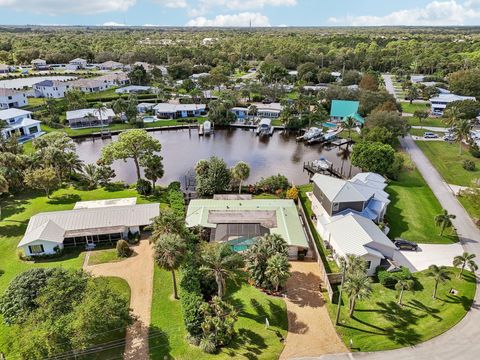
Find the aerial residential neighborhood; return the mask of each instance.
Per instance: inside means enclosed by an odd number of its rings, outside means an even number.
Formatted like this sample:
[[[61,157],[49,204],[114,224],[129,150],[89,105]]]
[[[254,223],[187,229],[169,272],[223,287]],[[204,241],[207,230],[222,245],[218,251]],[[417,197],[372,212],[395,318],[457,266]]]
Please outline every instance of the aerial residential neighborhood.
[[[478,280],[480,237],[480,41],[478,5],[471,1],[364,2],[246,1],[143,1],[105,2],[0,2],[0,360],[21,359],[155,359],[250,360],[297,359],[328,360],[479,359],[480,317]]]

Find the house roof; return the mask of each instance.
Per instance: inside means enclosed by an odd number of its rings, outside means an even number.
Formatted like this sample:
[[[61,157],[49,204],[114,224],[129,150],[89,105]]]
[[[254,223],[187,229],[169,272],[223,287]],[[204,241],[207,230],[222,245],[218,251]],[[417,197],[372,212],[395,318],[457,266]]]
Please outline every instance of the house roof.
[[[449,103],[455,101],[474,100],[475,102],[476,98],[472,96],[463,96],[450,93],[446,94],[442,93],[435,97],[431,98],[429,102],[445,102]]]
[[[331,106],[330,116],[333,117],[337,117],[342,118],[342,119],[358,112],[359,105],[359,101],[341,100],[333,100]]]
[[[188,111],[201,110],[205,110],[207,105],[203,104],[180,104],[162,103],[158,103],[154,108],[157,112],[171,113],[179,111]]]
[[[22,94],[24,94],[24,92],[21,92],[13,89],[5,88],[0,88],[0,96],[12,96]]]
[[[124,65],[122,63],[113,61],[106,61],[100,64],[98,64],[102,67],[123,67]]]
[[[188,207],[186,221],[188,227],[201,226],[211,228],[216,228],[217,224],[226,221],[229,223],[262,223],[270,225],[270,233],[281,235],[289,245],[307,248],[308,242],[304,230],[300,221],[296,206],[293,200],[273,199],[229,200],[200,199],[191,201]]]
[[[72,60],[68,63],[86,63],[87,61],[87,60],[80,58],[76,58]]]
[[[27,117],[28,115],[32,114],[32,112],[20,109],[14,108],[8,108],[10,109],[0,110],[0,120],[6,120],[18,117],[23,116]]]
[[[362,124],[362,126],[365,122],[365,119],[359,114],[356,112],[344,117],[343,120],[344,121],[348,121],[346,120],[350,117],[353,118],[356,122]]]
[[[73,236],[83,236],[87,234],[101,234],[103,229],[108,229],[119,231],[126,227],[142,226],[150,224],[152,219],[159,215],[160,208],[158,203],[148,204],[118,206],[83,208],[64,211],[50,212],[40,213],[31,217],[24,236],[18,246],[22,246],[37,240],[57,242],[62,242],[64,237]],[[62,229],[61,235],[62,239],[60,241],[60,231],[58,227]]]
[[[28,127],[35,125],[37,125],[41,123],[40,121],[25,117],[20,120],[12,124],[9,124],[6,129],[16,129]]]
[[[40,82],[34,84],[34,86],[48,87],[59,86],[66,86],[68,82],[56,80],[44,80]]]
[[[85,118],[89,115],[92,115],[98,119],[104,120],[115,116],[115,114],[113,110],[108,108],[104,110],[101,114],[99,114],[98,109],[91,108],[89,109],[83,109],[68,111],[66,113],[66,120]]]
[[[144,86],[134,85],[130,85],[128,86],[122,87],[115,90],[116,93],[130,92],[141,91],[148,91],[152,89],[154,89],[150,86]]]
[[[390,240],[380,229],[374,222],[360,215],[350,214],[340,217],[325,226],[331,235],[335,243],[344,254],[352,254],[358,256],[369,254],[378,257],[385,258],[380,252],[371,247],[378,244],[388,248],[394,249],[396,248]]]
[[[69,82],[72,87],[81,88],[91,88],[100,87],[104,85],[104,82],[96,78],[91,78],[93,79],[80,79],[74,80]]]
[[[0,70],[10,70],[10,66],[9,66],[5,64],[0,64]]]
[[[31,64],[46,64],[46,61],[42,59],[35,59],[31,61]]]

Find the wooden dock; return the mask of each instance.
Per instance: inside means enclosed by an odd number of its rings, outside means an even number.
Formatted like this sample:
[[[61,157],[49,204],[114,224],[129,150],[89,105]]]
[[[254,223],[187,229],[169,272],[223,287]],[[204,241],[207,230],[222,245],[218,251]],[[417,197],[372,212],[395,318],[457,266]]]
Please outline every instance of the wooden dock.
[[[304,162],[303,165],[303,170],[308,172],[310,176],[310,178],[315,174],[319,173],[320,174],[326,174],[342,179],[344,178],[343,174],[338,170],[340,169],[334,169],[333,164],[328,168],[323,168],[315,167],[312,162]]]
[[[353,143],[353,140],[351,139],[338,138],[338,139],[331,142],[331,144],[335,146],[340,147],[347,144],[348,145]]]

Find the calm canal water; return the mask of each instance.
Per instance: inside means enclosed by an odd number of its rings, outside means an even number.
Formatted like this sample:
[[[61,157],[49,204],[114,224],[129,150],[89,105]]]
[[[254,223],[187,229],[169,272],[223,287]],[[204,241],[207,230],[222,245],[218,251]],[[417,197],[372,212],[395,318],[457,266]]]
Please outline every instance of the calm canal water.
[[[185,182],[185,174],[192,172],[197,160],[206,159],[213,155],[223,158],[228,165],[232,166],[239,161],[246,161],[251,166],[251,173],[249,179],[245,182],[252,184],[264,177],[280,173],[284,175],[295,184],[303,184],[308,182],[308,173],[303,171],[303,163],[324,157],[333,162],[335,170],[343,168],[343,173],[349,175],[350,163],[343,149],[335,148],[327,149],[319,145],[308,146],[295,140],[295,134],[288,135],[281,132],[275,132],[271,138],[258,138],[252,130],[238,129],[216,130],[214,135],[208,136],[198,136],[198,130],[165,130],[148,133],[160,141],[162,145],[162,150],[160,154],[163,158],[165,174],[158,184],[167,184],[173,181]],[[80,158],[87,163],[95,163],[100,156],[102,147],[118,138],[115,136],[111,139],[82,140],[77,142],[77,152]],[[129,183],[136,182],[136,177],[133,162],[116,161],[113,165],[117,175],[116,180],[122,180]],[[350,171],[352,176],[360,170],[354,167]]]

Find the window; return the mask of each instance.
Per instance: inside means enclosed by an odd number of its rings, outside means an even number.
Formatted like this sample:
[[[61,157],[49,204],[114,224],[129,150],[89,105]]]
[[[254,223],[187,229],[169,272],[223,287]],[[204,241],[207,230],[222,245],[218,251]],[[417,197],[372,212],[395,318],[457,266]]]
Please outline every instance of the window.
[[[371,261],[367,261],[367,270],[371,268]]]
[[[339,209],[339,203],[333,203],[333,211],[338,211]]]
[[[30,245],[29,248],[31,254],[39,254],[44,252],[44,248],[43,245]]]

